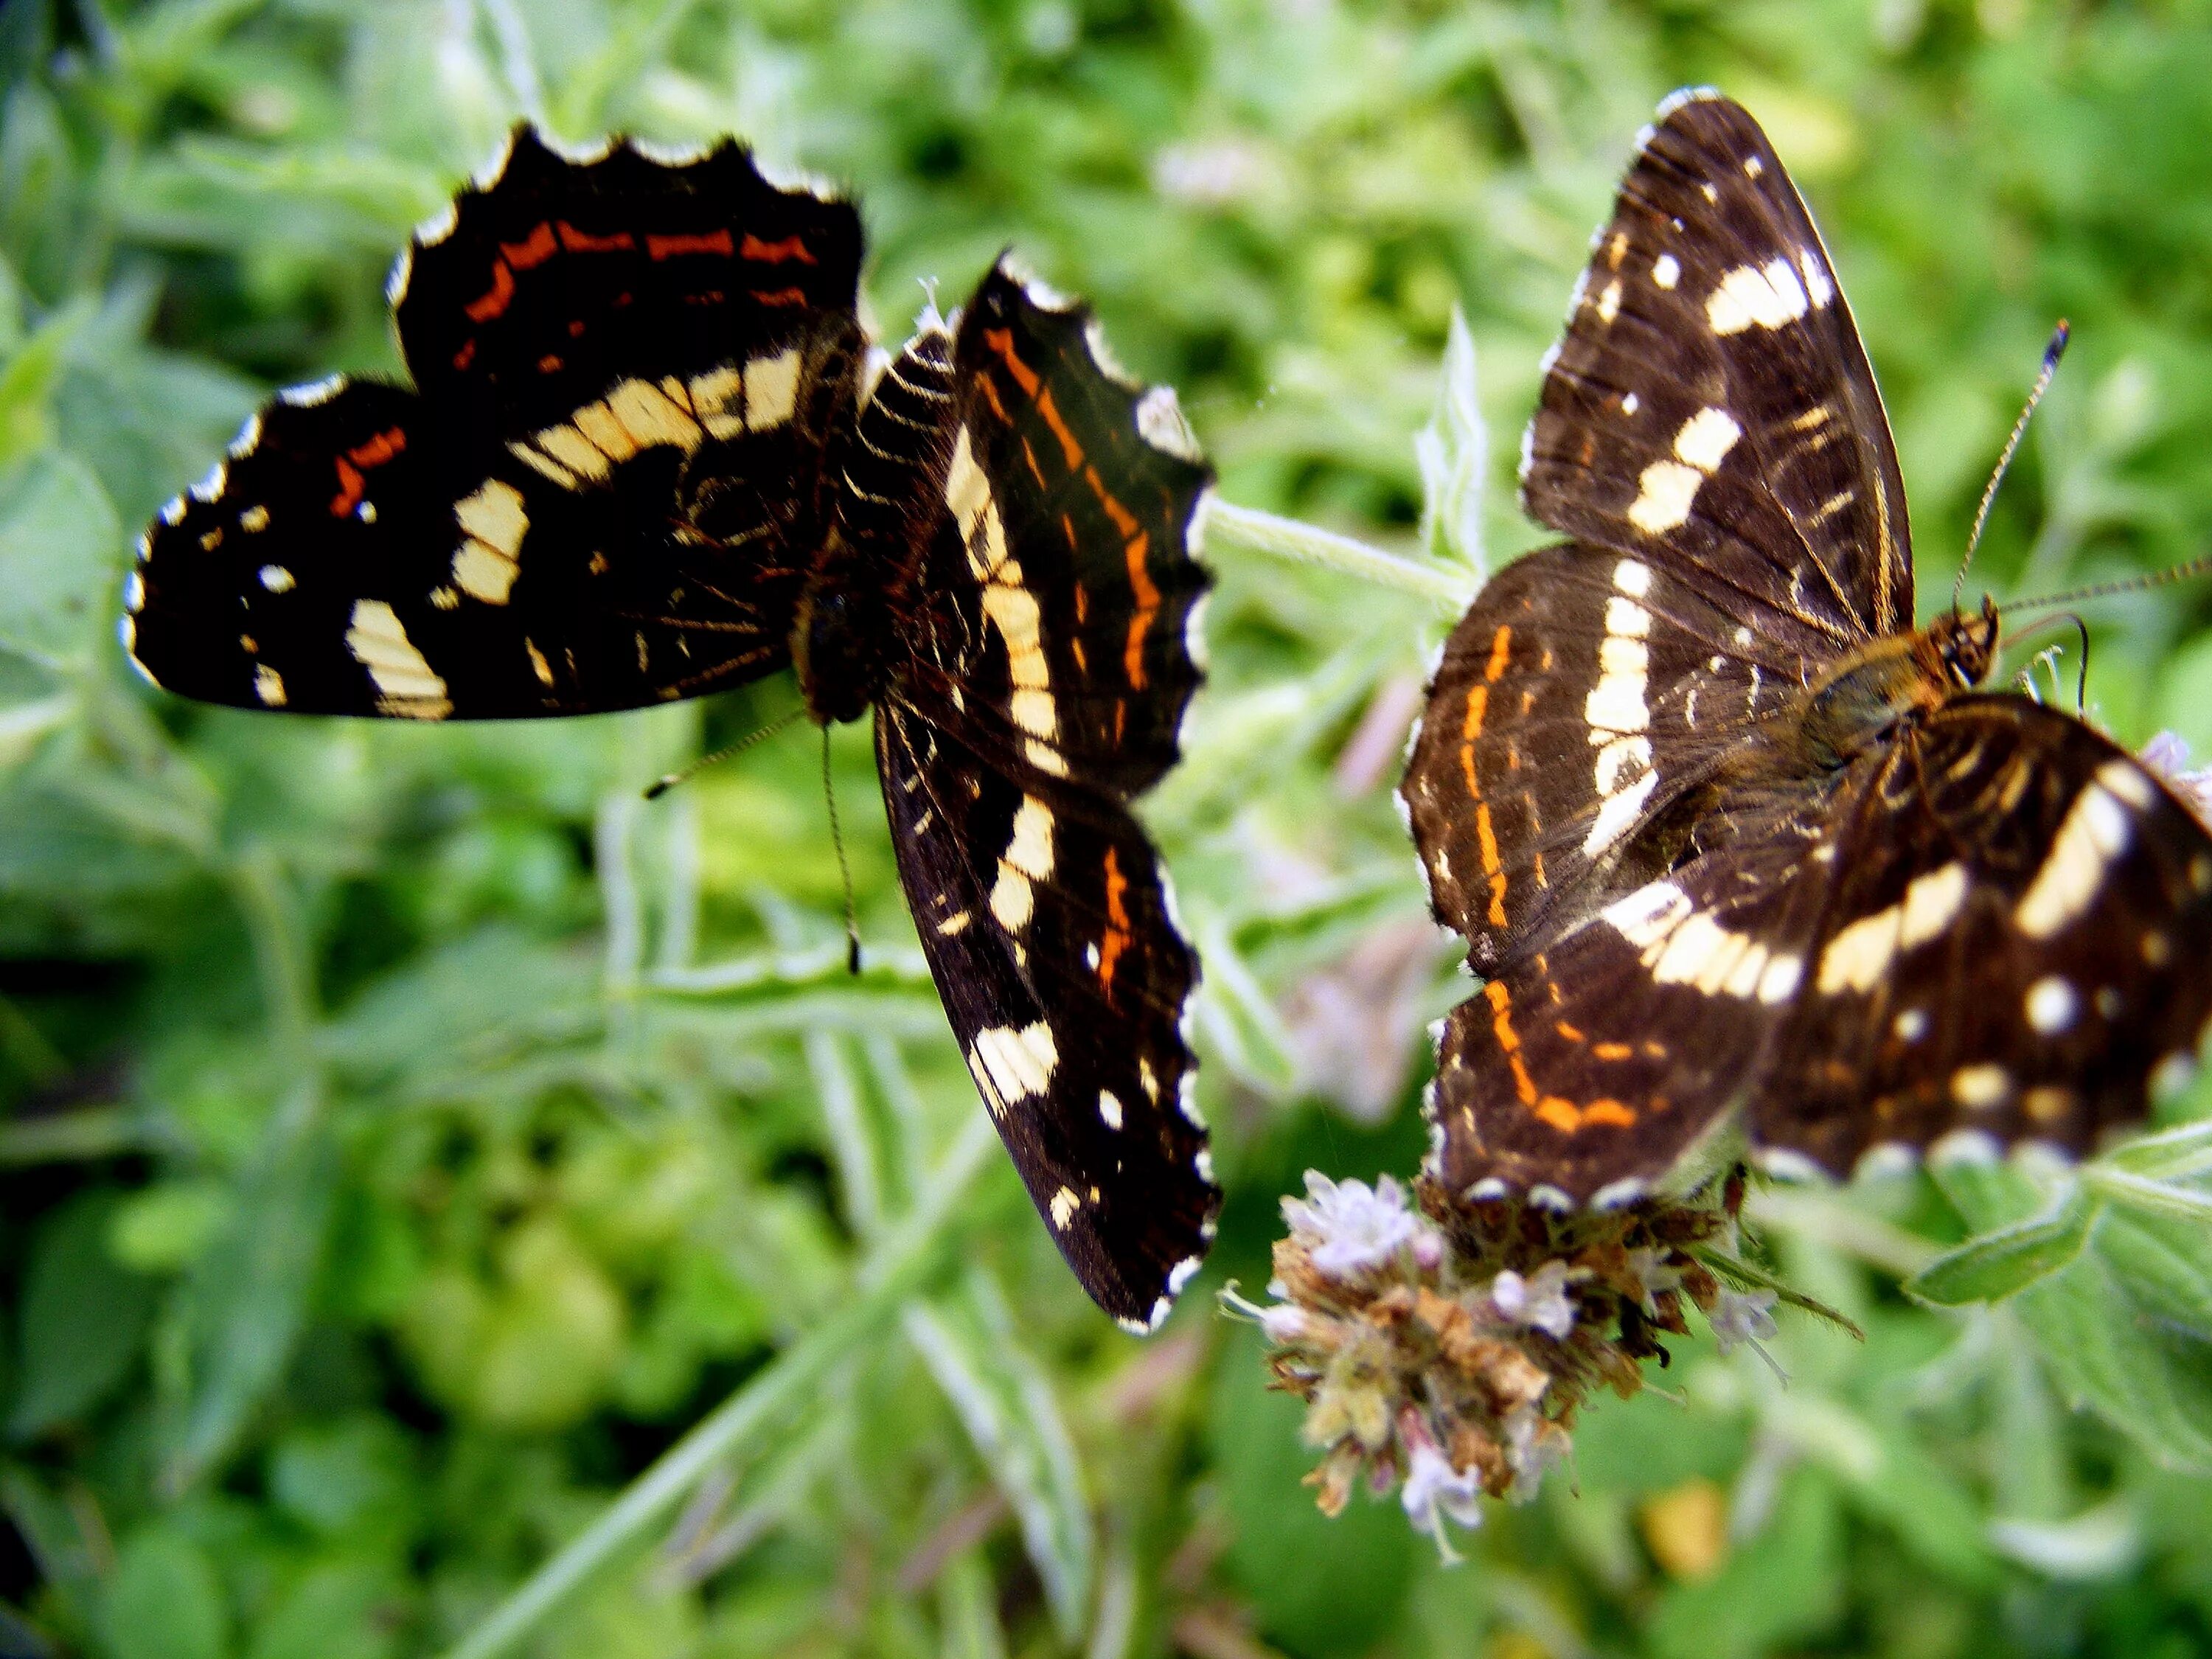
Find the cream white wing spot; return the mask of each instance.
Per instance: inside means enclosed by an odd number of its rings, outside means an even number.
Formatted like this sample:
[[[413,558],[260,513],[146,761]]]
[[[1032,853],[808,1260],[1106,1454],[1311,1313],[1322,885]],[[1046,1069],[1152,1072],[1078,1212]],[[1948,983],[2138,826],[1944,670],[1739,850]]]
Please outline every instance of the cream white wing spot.
[[[1649,535],[1662,535],[1686,523],[1703,482],[1715,472],[1741,435],[1741,426],[1723,409],[1709,406],[1692,416],[1678,431],[1673,443],[1674,458],[1650,463],[1639,474],[1638,495],[1626,510],[1630,522]]]
[[[1111,1091],[1101,1089],[1098,1099],[1098,1107],[1101,1118],[1109,1129],[1119,1132],[1124,1126],[1124,1112],[1121,1102]]]
[[[1613,321],[1619,314],[1622,293],[1622,284],[1618,277],[1609,282],[1601,294],[1595,307],[1601,321],[1607,325]]]
[[[1727,272],[1707,301],[1707,321],[1716,333],[1727,337],[1756,327],[1772,331],[1804,318],[1809,307],[1809,295],[1790,261],[1778,257],[1762,266],[1743,265]]]
[[[1969,884],[1965,866],[1955,861],[1913,879],[1898,902],[1862,918],[1837,931],[1822,951],[1816,985],[1822,994],[1872,990],[1899,955],[1932,939],[1950,925],[1962,905]]]
[[[1651,273],[1654,283],[1662,289],[1671,290],[1676,287],[1680,278],[1680,269],[1679,260],[1671,253],[1662,253],[1654,262]]]
[[[255,666],[255,692],[261,703],[270,708],[285,707],[288,698],[285,686],[279,672],[264,662]]]
[[[799,351],[795,346],[774,356],[752,359],[744,368],[744,418],[747,429],[757,432],[770,429],[790,422],[795,409],[801,364]]]
[[[725,441],[743,434],[746,425],[744,408],[745,373],[742,366],[726,362],[690,379],[687,388],[693,412],[709,436]]]
[[[2001,1104],[2011,1094],[2012,1084],[2009,1073],[2000,1065],[1984,1062],[1958,1068],[1950,1079],[1950,1092],[1954,1102],[1968,1110],[1984,1110]]]
[[[550,690],[555,685],[553,672],[545,656],[532,640],[526,636],[524,642],[528,658],[535,676],[544,686]]]
[[[1822,258],[1812,250],[1802,250],[1798,257],[1798,266],[1810,304],[1815,309],[1826,309],[1835,299],[1835,289],[1826,272]]]
[[[453,512],[465,538],[450,562],[453,584],[471,597],[488,605],[506,605],[520,572],[519,556],[529,524],[521,492],[504,480],[492,477],[455,505]]]
[[[2133,837],[2127,810],[2107,783],[2115,775],[2130,785],[2141,785],[2131,767],[2121,761],[2108,762],[2074,799],[2033,880],[2014,909],[2015,924],[2031,938],[2048,938],[2087,912],[2111,865],[2126,851]]]
[[[2046,1036],[2060,1034],[2072,1027],[2079,1012],[2079,999],[2071,981],[2057,975],[2047,975],[2034,982],[2025,998],[2025,1012],[2029,1024],[2035,1031]]]
[[[1929,1017],[1924,1010],[1915,1007],[1901,1011],[1892,1022],[1893,1034],[1900,1041],[1909,1043],[1919,1042],[1929,1030]]]
[[[1082,1203],[1080,1196],[1071,1188],[1062,1185],[1055,1193],[1050,1201],[1049,1207],[1052,1222],[1056,1230],[1065,1231]]]
[[[247,507],[240,514],[239,522],[241,529],[251,533],[258,532],[265,529],[270,520],[270,514],[265,506],[256,504]]]
[[[1599,679],[1584,698],[1589,741],[1598,749],[1594,762],[1594,782],[1600,799],[1600,808],[1585,838],[1583,851],[1593,858],[1604,851],[1633,823],[1656,786],[1650,742],[1644,735],[1651,722],[1646,696],[1651,613],[1638,601],[1650,592],[1652,571],[1639,560],[1624,559],[1616,562],[1599,653]]]
[[[1049,879],[1054,868],[1054,819],[1050,808],[1034,796],[1025,795],[1015,815],[1007,848],[998,861],[998,873],[988,901],[993,915],[1007,933],[1018,933],[1027,927],[1035,910],[1034,883]]]
[[[289,569],[283,565],[272,563],[261,567],[258,573],[258,578],[264,590],[273,594],[281,594],[289,592],[295,585],[295,578]]]
[[[1058,1060],[1056,1044],[1048,1026],[1040,1022],[1020,1028],[993,1027],[980,1031],[969,1048],[969,1063],[987,1098],[996,1109],[1047,1093]]]
[[[409,638],[396,613],[386,601],[356,600],[345,638],[349,651],[365,668],[377,690],[379,711],[390,715],[433,720],[446,719],[452,708],[447,685]]]

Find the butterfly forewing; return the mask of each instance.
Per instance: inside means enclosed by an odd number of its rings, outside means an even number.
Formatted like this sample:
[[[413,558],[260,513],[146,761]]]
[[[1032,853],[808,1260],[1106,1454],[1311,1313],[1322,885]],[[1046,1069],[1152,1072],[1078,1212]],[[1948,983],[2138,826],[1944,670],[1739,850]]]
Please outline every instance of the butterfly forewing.
[[[955,356],[958,408],[945,495],[960,536],[934,543],[927,631],[977,643],[962,673],[977,738],[1045,772],[1126,799],[1150,787],[1176,760],[1182,719],[1200,678],[1192,620],[1210,580],[1192,556],[1193,518],[1210,478],[1166,387],[1146,391],[1101,362],[1095,327],[1085,308],[1041,302],[1003,263],[987,276],[962,316]]]
[[[1697,568],[1738,594],[1747,623],[1780,646],[1817,661],[1854,642],[1911,626],[1913,592],[1902,486],[1875,383],[1819,234],[1778,158],[1754,122],[1736,105],[1709,94],[1671,99],[1623,182],[1612,221],[1598,233],[1528,434],[1522,496],[1531,515],[1562,533],[1675,566]]]
[[[827,517],[826,453],[850,415],[858,364],[858,219],[849,204],[769,185],[733,146],[680,167],[653,162],[624,144],[588,165],[564,161],[522,129],[498,178],[462,195],[450,220],[424,233],[394,279],[400,342],[421,391],[343,380],[283,395],[251,422],[228,460],[151,528],[136,574],[126,631],[136,660],[167,689],[243,707],[435,719],[530,716],[624,708],[742,683],[781,665],[797,592]]]
[[[1899,741],[1839,817],[1832,889],[1796,1010],[1749,1120],[1754,1140],[1842,1173],[1877,1145],[1923,1148],[1957,1131],[1978,1132],[2002,1146],[2027,1139],[2085,1153],[2106,1129],[2143,1118],[2154,1076],[2189,1071],[2212,1015],[2212,835],[2141,765],[2082,722],[2011,695],[1959,697]]]

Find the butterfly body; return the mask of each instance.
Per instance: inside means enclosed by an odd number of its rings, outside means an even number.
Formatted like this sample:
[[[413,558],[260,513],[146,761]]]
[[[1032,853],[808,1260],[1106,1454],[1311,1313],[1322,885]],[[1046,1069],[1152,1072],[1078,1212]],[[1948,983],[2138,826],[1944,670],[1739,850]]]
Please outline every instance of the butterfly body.
[[[1104,358],[1090,315],[999,263],[951,319],[928,308],[915,336],[872,377],[859,308],[861,227],[849,202],[768,180],[734,143],[677,161],[619,143],[572,158],[521,126],[501,162],[410,246],[389,289],[412,386],[343,379],[282,393],[250,422],[224,462],[150,526],[125,591],[123,642],[149,679],[180,694],[246,708],[420,720],[535,718],[650,706],[795,671],[807,713],[825,727],[874,713],[878,764],[902,884],[968,1067],[1054,1239],[1094,1299],[1127,1325],[1156,1326],[1206,1250],[1217,1205],[1184,1024],[1198,965],[1174,920],[1165,872],[1129,805],[1176,761],[1182,719],[1199,682],[1194,615],[1209,582],[1192,549],[1206,469],[1168,390],[1135,385]]]
[[[1533,516],[1570,538],[1501,569],[1448,641],[1401,787],[1439,920],[1466,935],[1482,991],[1445,1021],[1431,1102],[1440,1176],[1457,1191],[1606,1205],[1648,1191],[1739,1131],[1763,1161],[1845,1174],[1869,1154],[2034,1139],[2076,1153],[2146,1111],[2150,1091],[2191,1065],[2212,1014],[2212,836],[2147,769],[2086,723],[1990,686],[2000,629],[1993,604],[1916,625],[1902,482],[1872,374],[1818,234],[1766,139],[1740,106],[1699,92],[1671,99],[1645,139],[1576,293],[1524,450],[1523,501]]]

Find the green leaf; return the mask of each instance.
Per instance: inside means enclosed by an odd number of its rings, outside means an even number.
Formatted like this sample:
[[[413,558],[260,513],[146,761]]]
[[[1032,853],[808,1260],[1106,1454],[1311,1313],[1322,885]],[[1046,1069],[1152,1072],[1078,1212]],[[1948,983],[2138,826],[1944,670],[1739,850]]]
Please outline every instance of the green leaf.
[[[1483,520],[1488,450],[1487,432],[1480,404],[1477,360],[1473,337],[1460,307],[1453,304],[1435,406],[1428,425],[1414,436],[1414,447],[1424,489],[1419,540],[1430,556],[1472,568],[1477,573],[1487,572]]]
[[[1024,1347],[1000,1291],[985,1269],[969,1271],[956,1291],[906,1310],[905,1331],[945,1393],[1020,1522],[1024,1540],[1064,1638],[1073,1640],[1088,1609],[1097,1555],[1097,1540],[1073,1443],[1047,1376]]]
[[[110,1249],[109,1231],[119,1197],[111,1190],[94,1190],[75,1199],[44,1220],[33,1248],[21,1301],[15,1394],[8,1415],[8,1434],[20,1442],[80,1417],[106,1397],[123,1381],[141,1348],[155,1297],[152,1282],[123,1267]]]
[[[100,1622],[112,1659],[224,1659],[230,1652],[230,1617],[216,1567],[205,1551],[172,1527],[157,1522],[134,1534],[121,1547],[102,1601]]]
[[[2076,1186],[2051,1214],[1980,1235],[1945,1254],[1901,1286],[1907,1294],[1942,1307],[1999,1301],[2069,1266],[2081,1253],[2103,1208]]]
[[[71,454],[49,451],[32,457],[0,481],[0,646],[52,666],[86,661],[119,610],[119,521],[103,487],[90,468]]]

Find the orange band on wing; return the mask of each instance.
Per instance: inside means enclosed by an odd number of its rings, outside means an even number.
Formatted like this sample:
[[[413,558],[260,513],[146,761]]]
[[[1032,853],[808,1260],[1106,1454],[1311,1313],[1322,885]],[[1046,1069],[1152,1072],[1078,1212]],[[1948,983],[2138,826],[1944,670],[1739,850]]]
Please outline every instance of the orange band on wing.
[[[1104,872],[1107,928],[1100,947],[1100,956],[1097,973],[1102,987],[1110,1001],[1114,978],[1119,957],[1127,950],[1133,938],[1129,918],[1123,902],[1129,884],[1118,868],[1118,848],[1109,843],[1105,853]]]
[[[550,224],[540,222],[520,244],[500,244],[500,252],[514,270],[528,270],[550,258],[558,249]]]
[[[717,253],[726,256],[733,255],[734,246],[729,230],[726,228],[704,234],[647,235],[647,248],[649,257],[657,261],[676,256],[699,253]]]
[[[751,260],[778,264],[794,258],[805,264],[816,264],[817,261],[809,250],[801,236],[795,234],[769,243],[748,232],[744,236],[739,247],[740,257]]]
[[[493,286],[488,292],[464,307],[465,314],[476,322],[485,322],[503,313],[512,299],[515,287],[512,273],[505,259],[495,259],[493,266]]]

